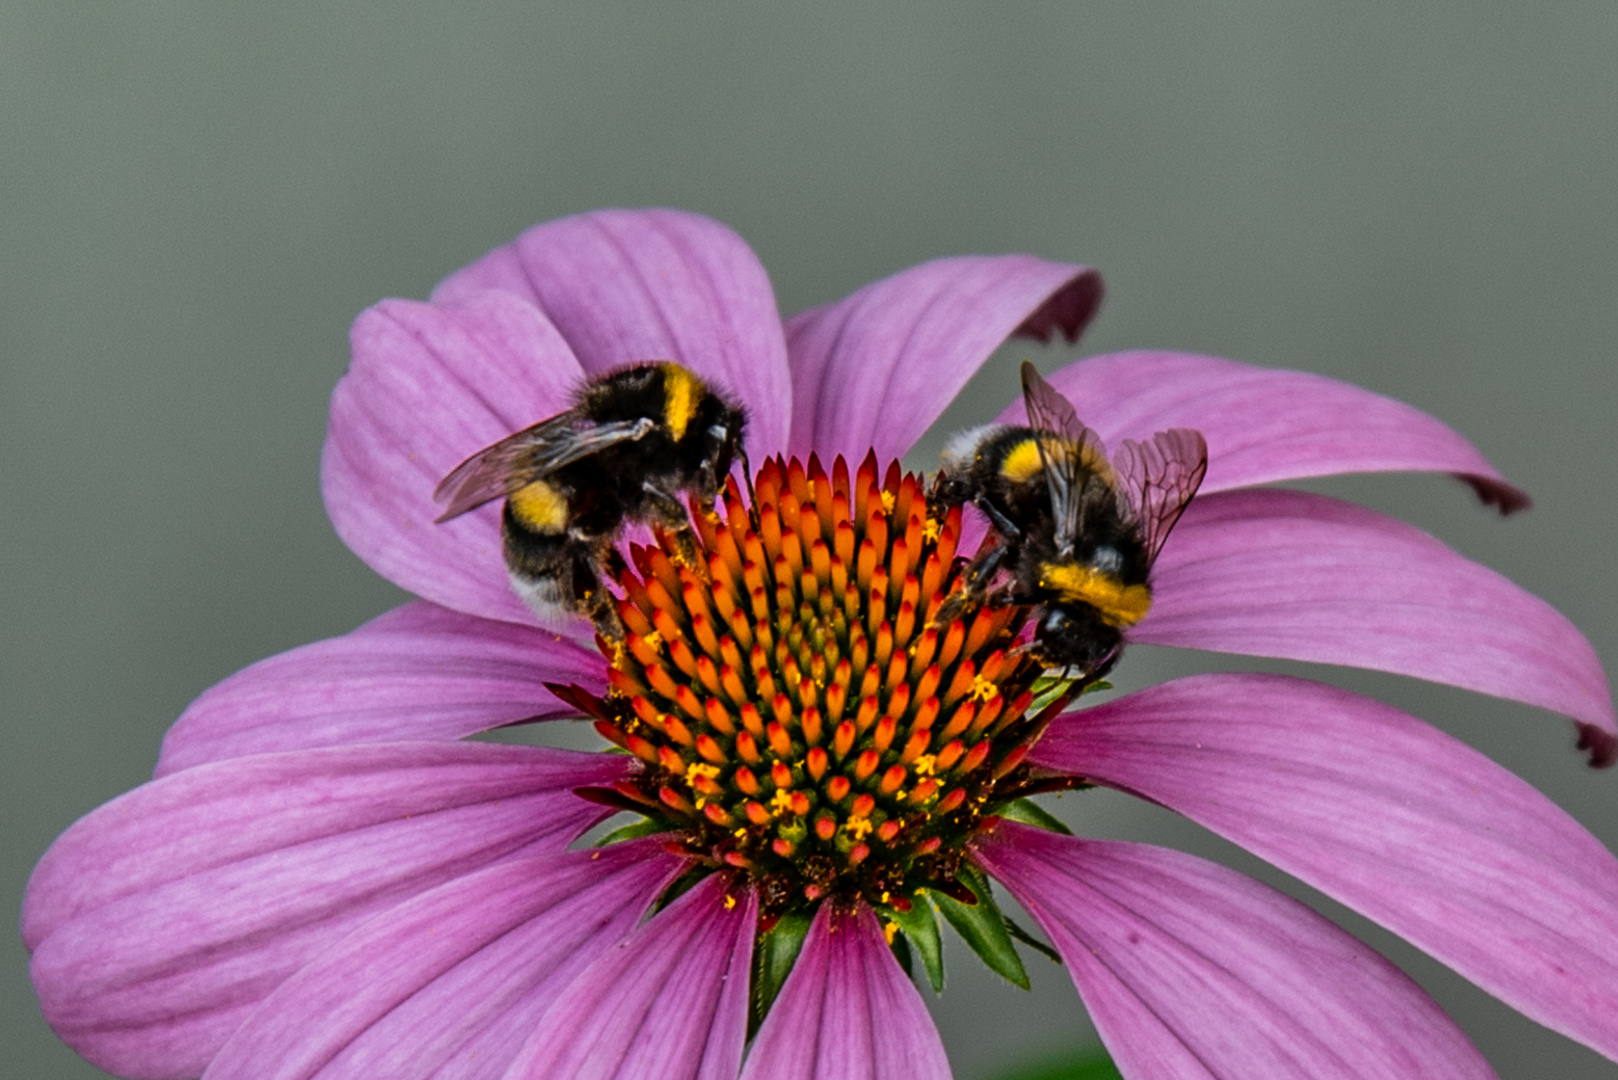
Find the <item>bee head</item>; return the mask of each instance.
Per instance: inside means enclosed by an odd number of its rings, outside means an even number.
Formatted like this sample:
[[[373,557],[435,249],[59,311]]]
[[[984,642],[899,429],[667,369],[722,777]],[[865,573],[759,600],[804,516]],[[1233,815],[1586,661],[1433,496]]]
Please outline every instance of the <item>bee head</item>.
[[[1117,627],[1109,625],[1094,608],[1086,604],[1061,604],[1048,607],[1036,629],[1035,638],[1048,664],[1081,668],[1086,683],[1103,677],[1117,661],[1122,648],[1122,635]]]

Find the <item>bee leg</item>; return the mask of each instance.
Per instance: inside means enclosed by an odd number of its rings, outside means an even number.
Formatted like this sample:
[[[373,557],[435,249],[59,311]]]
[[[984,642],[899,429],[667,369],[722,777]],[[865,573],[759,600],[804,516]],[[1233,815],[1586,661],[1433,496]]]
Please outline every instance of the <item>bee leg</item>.
[[[948,623],[966,612],[974,600],[984,603],[994,603],[993,597],[983,588],[983,584],[991,579],[998,570],[1008,552],[1006,544],[1000,544],[979,554],[963,569],[950,593],[935,616],[935,624]]]
[[[672,557],[677,566],[683,566],[699,572],[704,566],[686,507],[673,495],[649,482],[643,482],[642,489],[648,494],[651,525],[663,531],[663,538],[669,540],[673,548]]]
[[[1009,545],[1002,543],[978,555],[967,567],[962,576],[967,590],[979,593],[983,592],[980,586],[990,580],[998,570],[1010,552]]]
[[[642,490],[649,498],[649,512],[655,523],[672,530],[689,524],[687,509],[676,496],[649,481],[643,481]]]
[[[706,581],[707,571],[695,534],[687,522],[659,529],[659,539],[673,548],[671,560],[676,566],[687,568]]]
[[[616,609],[613,596],[608,590],[599,587],[580,598],[581,607],[594,626],[598,634],[605,640],[611,643],[618,643],[624,641],[625,631]]]
[[[1019,644],[1006,651],[1006,657],[1011,660],[1027,655],[1032,655],[1039,660],[1039,651],[1037,642],[1031,639]]]
[[[615,545],[607,545],[596,556],[598,564],[604,568],[609,578],[618,579],[626,572],[628,566],[622,554]]]
[[[979,498],[974,502],[986,515],[995,529],[1009,544],[1021,542],[1023,538],[1022,530],[986,498]]]
[[[612,544],[599,542],[580,544],[572,559],[571,578],[575,608],[589,619],[602,638],[613,643],[621,642],[626,634],[616,608],[616,599],[604,583],[601,570],[610,578],[618,578],[626,568],[623,557]]]

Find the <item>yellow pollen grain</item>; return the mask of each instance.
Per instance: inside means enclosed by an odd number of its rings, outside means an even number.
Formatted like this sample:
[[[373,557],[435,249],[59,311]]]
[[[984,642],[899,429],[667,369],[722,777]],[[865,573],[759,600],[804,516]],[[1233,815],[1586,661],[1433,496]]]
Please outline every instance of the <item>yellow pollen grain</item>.
[[[929,542],[936,542],[940,534],[940,524],[934,519],[930,517],[925,521],[922,533],[923,538]]]
[[[699,779],[717,779],[721,772],[719,768],[713,765],[699,762],[689,765],[685,772],[684,779],[688,786],[694,786]]]
[[[737,903],[736,899],[732,896],[727,894],[724,903],[725,910],[730,910],[734,909]]]
[[[922,754],[915,759],[913,766],[917,774],[924,776],[933,774],[936,763],[936,755],[930,754]]]
[[[891,514],[896,504],[896,495],[892,492],[886,489],[882,489],[879,494],[880,499],[885,513]]]
[[[968,693],[969,699],[987,702],[999,695],[999,689],[997,684],[978,675],[974,675]]]
[[[773,815],[777,816],[789,812],[791,805],[791,794],[784,790],[777,790],[771,799],[770,808]]]
[[[890,920],[883,925],[883,932],[887,944],[891,946],[894,940],[898,927],[898,922]]]
[[[844,831],[853,836],[856,841],[863,840],[874,828],[873,824],[866,818],[852,818],[843,824]]]
[[[663,639],[661,634],[655,630],[651,630],[646,634],[641,636],[643,642],[651,648],[655,649],[661,644]]]

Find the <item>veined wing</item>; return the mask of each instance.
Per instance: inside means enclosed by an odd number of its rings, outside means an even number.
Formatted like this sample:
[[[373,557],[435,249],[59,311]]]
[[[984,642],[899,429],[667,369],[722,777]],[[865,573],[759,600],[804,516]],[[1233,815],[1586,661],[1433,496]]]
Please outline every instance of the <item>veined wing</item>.
[[[621,443],[640,439],[656,425],[649,417],[582,426],[577,410],[570,410],[504,438],[467,458],[446,475],[433,492],[435,501],[448,504],[436,520],[440,522],[452,519],[496,498],[504,497],[568,464]]]
[[[1119,489],[1135,522],[1149,565],[1154,562],[1168,534],[1199,487],[1207,469],[1207,447],[1203,436],[1196,430],[1177,428],[1155,434],[1143,443],[1125,439],[1120,446],[1115,461],[1119,479]]]
[[[1025,405],[1031,427],[1041,436],[1035,439],[1051,500],[1057,548],[1064,551],[1071,550],[1082,529],[1082,496],[1085,469],[1097,471],[1109,469],[1104,448],[1098,435],[1079,421],[1070,402],[1045,381],[1031,362],[1024,361],[1021,368]]]

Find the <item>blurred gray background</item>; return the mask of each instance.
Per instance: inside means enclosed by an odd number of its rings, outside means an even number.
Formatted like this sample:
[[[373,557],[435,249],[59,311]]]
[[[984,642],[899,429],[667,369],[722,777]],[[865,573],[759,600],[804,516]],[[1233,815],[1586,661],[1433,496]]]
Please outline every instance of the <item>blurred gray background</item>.
[[[938,254],[1024,250],[1099,266],[1110,291],[1081,350],[1006,350],[948,423],[987,418],[1010,396],[1013,362],[1140,346],[1179,348],[1334,375],[1413,402],[1461,429],[1538,501],[1532,513],[1502,522],[1445,479],[1389,476],[1320,486],[1413,520],[1557,604],[1618,664],[1617,506],[1609,490],[1618,469],[1618,5],[1602,0],[1537,5],[1482,3],[980,4],[816,5],[208,3],[60,4],[15,0],[0,6],[0,668],[5,736],[0,907],[14,912],[29,868],[60,829],[148,776],[164,727],[203,688],[256,659],[351,627],[403,599],[341,547],[324,517],[315,476],[329,390],[346,365],[346,326],[380,296],[423,297],[440,277],[534,222],[602,205],[673,204],[727,220],[760,252],[786,312],[833,299],[869,280]],[[1545,789],[1612,847],[1618,846],[1618,773],[1591,773],[1571,749],[1570,724],[1533,710],[1397,679],[1349,674],[1340,681],[1434,720]],[[960,1078],[975,1080],[1094,1038],[1063,973],[1034,957],[1034,996],[1004,987],[956,949],[951,986],[935,1007]],[[1406,967],[1455,1014],[1505,1078],[1616,1077],[1618,1066],[1531,1023],[1362,921],[1293,886]],[[17,1077],[96,1077],[40,1021],[20,945],[8,934],[0,983],[0,1072]],[[1067,797],[1061,810],[1083,832],[1167,842],[1266,873],[1193,827],[1118,796]],[[1239,666],[1135,650],[1116,678],[1129,688],[1197,667]]]

